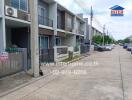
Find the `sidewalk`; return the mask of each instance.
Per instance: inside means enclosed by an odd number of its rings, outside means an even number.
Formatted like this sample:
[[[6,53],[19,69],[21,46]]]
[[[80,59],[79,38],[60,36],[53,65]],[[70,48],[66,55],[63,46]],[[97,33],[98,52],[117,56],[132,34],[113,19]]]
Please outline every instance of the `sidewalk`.
[[[66,67],[65,70],[86,70],[88,74],[80,75],[82,74],[74,75],[68,74],[50,75],[46,77],[42,77],[42,78],[24,87],[5,96],[0,98],[0,100],[132,100],[132,92],[131,88],[132,86],[131,82],[132,76],[131,72],[132,70],[131,64],[132,66],[132,57],[129,52],[128,52],[120,47],[117,47],[115,50],[106,52],[98,52],[94,54],[79,61],[83,63],[88,62],[98,62],[98,66],[92,66],[86,65],[84,66]]]
[[[53,70],[60,70],[66,68],[63,66],[59,65],[55,65],[51,64],[53,65],[48,66],[50,65],[42,66],[41,68],[44,74],[44,76],[36,78],[34,78],[30,75],[25,73],[26,72],[21,72],[14,75],[8,76],[4,78],[0,79],[0,97],[13,92],[30,84],[32,84],[32,83],[37,81],[43,78],[45,78],[51,75],[53,74],[51,74]],[[85,56],[82,56],[83,59]]]

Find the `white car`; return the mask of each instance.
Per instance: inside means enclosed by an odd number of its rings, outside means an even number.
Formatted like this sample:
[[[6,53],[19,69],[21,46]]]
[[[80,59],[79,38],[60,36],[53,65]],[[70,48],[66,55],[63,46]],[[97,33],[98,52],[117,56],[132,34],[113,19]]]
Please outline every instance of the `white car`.
[[[105,47],[105,51],[106,50],[110,51],[114,48],[110,45],[106,45]]]

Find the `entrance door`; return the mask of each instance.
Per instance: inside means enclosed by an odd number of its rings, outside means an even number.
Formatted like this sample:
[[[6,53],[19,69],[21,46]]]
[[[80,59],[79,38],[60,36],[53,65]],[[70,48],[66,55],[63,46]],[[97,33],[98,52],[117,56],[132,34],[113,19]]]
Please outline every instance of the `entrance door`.
[[[49,48],[49,37],[47,36],[40,36],[40,49],[43,49],[48,50]]]

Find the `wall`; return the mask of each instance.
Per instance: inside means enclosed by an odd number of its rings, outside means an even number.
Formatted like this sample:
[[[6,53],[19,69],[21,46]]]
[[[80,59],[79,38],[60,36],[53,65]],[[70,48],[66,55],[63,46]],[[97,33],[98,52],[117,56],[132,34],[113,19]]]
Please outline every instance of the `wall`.
[[[75,47],[76,45],[76,35],[66,35],[66,37],[63,37],[62,40],[62,45],[65,46],[71,46]]]

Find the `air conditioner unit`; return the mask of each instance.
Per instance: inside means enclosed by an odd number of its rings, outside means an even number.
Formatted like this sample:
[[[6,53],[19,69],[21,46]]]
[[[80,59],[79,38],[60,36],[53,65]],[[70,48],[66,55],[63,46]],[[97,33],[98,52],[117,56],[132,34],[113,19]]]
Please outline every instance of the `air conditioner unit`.
[[[31,16],[32,15],[28,14],[28,19],[29,23],[31,20]]]
[[[18,14],[17,9],[16,9],[12,7],[6,6],[5,9],[5,13],[7,16],[14,17],[18,17]]]

